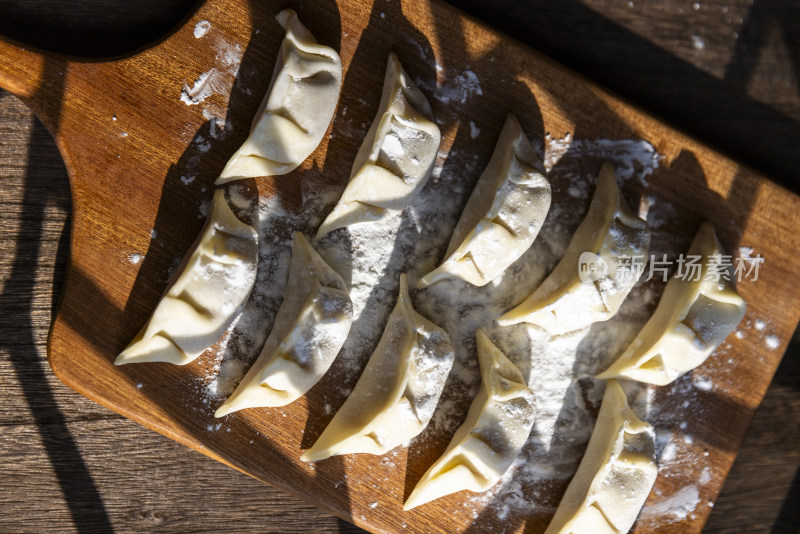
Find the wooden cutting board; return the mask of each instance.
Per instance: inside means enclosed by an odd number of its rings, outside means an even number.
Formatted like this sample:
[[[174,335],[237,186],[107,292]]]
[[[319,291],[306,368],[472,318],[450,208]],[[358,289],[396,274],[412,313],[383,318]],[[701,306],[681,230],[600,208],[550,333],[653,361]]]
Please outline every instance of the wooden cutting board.
[[[299,205],[303,186],[325,180],[343,185],[361,139],[345,129],[370,122],[377,106],[387,52],[395,51],[415,78],[432,81],[444,90],[453,78],[472,71],[480,81],[480,91],[452,86],[447,98],[430,99],[443,132],[443,149],[457,147],[486,161],[506,113],[513,110],[531,135],[561,139],[647,139],[664,158],[658,170],[644,181],[624,185],[627,199],[652,195],[669,200],[681,216],[670,228],[688,242],[701,217],[713,221],[727,250],[750,245],[765,258],[757,279],[738,286],[749,307],[738,336],[732,336],[702,368],[716,382],[714,389],[691,398],[703,408],[688,408],[680,428],[694,437],[680,441],[679,448],[703,458],[710,475],[700,487],[695,508],[680,521],[639,521],[635,532],[699,532],[800,316],[800,292],[793,278],[799,267],[800,199],[765,178],[683,135],[546,58],[438,2],[347,0],[285,3],[273,1],[209,0],[165,41],[130,57],[96,63],[37,52],[0,40],[0,85],[26,101],[54,136],[69,172],[73,196],[71,256],[60,305],[49,339],[49,363],[59,378],[78,392],[150,428],[259,479],[295,493],[349,521],[375,532],[542,531],[549,518],[546,512],[477,513],[462,506],[463,493],[403,514],[401,502],[447,440],[433,444],[422,460],[407,457],[403,448],[390,469],[369,456],[324,461],[313,468],[298,461],[304,430],[320,427],[321,395],[309,395],[276,415],[262,411],[231,419],[220,433],[192,379],[205,373],[206,358],[181,368],[161,364],[114,367],[112,362],[149,316],[167,283],[166,269],[189,248],[204,222],[198,209],[211,198],[214,178],[243,138],[265,91],[283,33],[273,17],[283,7],[293,7],[320,42],[339,48],[345,69],[345,82],[331,137],[295,172],[279,179],[258,179],[261,196],[279,194],[285,203]],[[690,464],[684,471],[660,476],[647,504],[657,503],[702,477]],[[211,95],[193,106],[181,100],[181,93],[213,68]],[[554,204],[567,198],[567,190],[554,190]],[[482,135],[473,137],[470,121],[482,125]],[[547,489],[556,503],[564,487]],[[680,407],[685,400],[678,391],[673,402]]]

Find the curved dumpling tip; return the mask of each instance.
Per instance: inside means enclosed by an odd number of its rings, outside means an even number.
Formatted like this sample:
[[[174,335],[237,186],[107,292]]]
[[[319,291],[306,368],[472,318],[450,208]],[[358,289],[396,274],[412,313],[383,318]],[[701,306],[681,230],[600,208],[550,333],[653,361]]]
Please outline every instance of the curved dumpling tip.
[[[745,315],[747,304],[737,293],[733,283],[732,265],[723,266],[720,261],[724,253],[711,223],[705,222],[698,232],[686,257],[698,259],[696,271],[690,273],[688,268],[684,276],[675,275],[667,284],[662,297],[651,318],[624,352],[599,378],[626,378],[657,385],[666,385],[703,363],[737,326]]]
[[[411,201],[425,184],[431,173],[438,151],[441,135],[433,117],[429,102],[403,69],[395,54],[391,53],[388,60],[381,101],[376,115],[354,161],[349,181],[338,203],[319,228],[316,237],[320,238],[333,230],[355,224],[384,219],[402,211]]]
[[[643,273],[650,242],[650,230],[648,224],[633,213],[621,195],[611,165],[606,161],[601,168],[595,192],[586,215],[573,236],[562,259],[538,288],[519,305],[498,319],[498,324],[505,326],[525,322],[542,327],[551,335],[557,335],[585,328],[596,322],[608,320],[616,314],[625,298]]]
[[[255,117],[249,136],[227,163],[216,183],[220,184],[239,179],[271,175],[283,175],[295,169],[316,149],[328,128],[337,105],[342,78],[342,67],[340,57],[334,49],[318,44],[309,30],[302,24],[294,11],[287,9],[277,14],[276,18],[286,32],[275,66],[269,89]]]
[[[258,235],[254,228],[238,219],[229,206],[223,190],[217,190],[213,197],[212,208],[198,242],[187,260],[181,273],[162,298],[145,326],[131,343],[115,360],[115,365],[138,362],[167,362],[180,365],[190,363],[218,340],[241,310],[250,295],[255,281],[258,256]]]
[[[314,444],[300,457],[304,461],[317,461],[336,455],[358,453],[383,454],[418,435],[429,423],[454,360],[454,351],[446,332],[416,312],[411,305],[405,275],[401,275],[398,302],[389,317],[383,335],[352,392]]]
[[[638,419],[628,405],[624,391],[616,380],[611,380],[607,384],[597,421],[585,454],[575,475],[569,485],[545,534],[594,533],[624,534],[632,527],[654,483],[658,472],[655,456],[655,435],[652,425]]]
[[[501,274],[531,246],[539,232],[549,209],[551,200],[551,188],[538,157],[514,115],[509,113],[492,156],[477,183],[456,226],[443,262],[440,266],[419,280],[417,287],[422,288],[442,280],[452,278],[460,279],[477,286],[483,286]]]
[[[404,504],[405,511],[446,495],[464,490],[483,492],[494,486],[511,465],[526,442],[535,419],[534,393],[528,388],[520,371],[491,341],[482,329],[477,329],[476,334],[482,381],[480,390],[471,405],[466,419],[456,432],[445,452],[424,474]]]
[[[245,408],[283,406],[301,397],[322,378],[331,365],[347,337],[352,321],[352,303],[343,280],[316,252],[301,232],[294,232],[293,250],[286,294],[277,314],[273,328],[259,356],[231,396],[216,411],[215,416],[220,417]]]

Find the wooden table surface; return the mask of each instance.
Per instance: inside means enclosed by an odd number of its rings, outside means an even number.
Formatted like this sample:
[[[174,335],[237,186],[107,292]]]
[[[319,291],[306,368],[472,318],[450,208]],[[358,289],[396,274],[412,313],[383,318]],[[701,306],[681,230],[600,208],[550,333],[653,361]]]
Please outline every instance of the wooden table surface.
[[[70,198],[66,169],[49,134],[18,100],[0,90],[0,345],[0,397],[5,408],[0,416],[0,532],[74,531],[166,531],[359,532],[355,527],[145,429],[89,401],[62,385],[51,373],[45,359],[46,336],[67,260]],[[533,0],[472,0],[458,3],[461,8],[561,62],[718,149],[758,169],[794,191],[800,191],[800,2],[747,0],[689,1]],[[796,336],[755,419],[705,532],[799,532],[800,516],[800,342]],[[7,0],[0,4],[0,33],[51,50],[98,57],[125,53],[145,45],[173,27],[193,8],[188,0],[146,0],[122,4],[107,0]]]

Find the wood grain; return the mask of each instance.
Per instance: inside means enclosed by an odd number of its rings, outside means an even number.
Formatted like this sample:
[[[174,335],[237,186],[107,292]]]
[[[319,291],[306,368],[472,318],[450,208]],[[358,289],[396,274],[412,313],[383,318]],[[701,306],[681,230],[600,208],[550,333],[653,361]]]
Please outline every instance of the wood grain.
[[[113,518],[112,527],[128,531],[186,532],[199,530],[210,532],[252,531],[281,533],[288,532],[331,532],[340,528],[337,520],[313,506],[229,469],[219,470],[214,463],[160,435],[144,431],[133,422],[115,419],[94,419],[78,425],[71,423],[66,428],[74,436],[95,484],[103,497],[104,513]],[[49,427],[13,426],[5,428],[0,437],[0,447],[11,452],[3,456],[8,463],[4,471],[4,491],[17,498],[7,502],[0,520],[0,529],[8,533],[19,526],[15,514],[28,518],[24,529],[29,532],[49,531],[54,520],[69,523],[71,518],[68,512],[57,505],[61,498],[59,488],[50,483],[53,473],[41,451],[24,445],[43,437],[59,443],[65,436]],[[220,511],[230,507],[232,495],[236,497],[235,509],[259,510],[246,517],[233,517]],[[192,485],[175,485],[173,481],[191,471],[196,483]],[[147,489],[125,494],[114,491],[119,485],[133,488],[145,485]],[[62,462],[68,458],[56,456],[49,461]],[[151,473],[154,478],[144,479],[141,472]],[[28,499],[25,495],[36,495],[38,499]],[[225,488],[236,488],[232,493]],[[202,501],[203,507],[194,506]]]
[[[643,135],[649,139],[656,139],[660,137],[671,137],[675,145],[691,147],[695,152],[703,163],[709,165],[710,171],[707,171],[707,178],[713,185],[718,186],[720,190],[725,189],[730,189],[732,185],[740,182],[739,186],[745,190],[737,192],[735,186],[733,197],[728,199],[734,206],[739,208],[739,212],[735,210],[735,214],[741,222],[747,220],[747,227],[743,229],[747,232],[753,232],[757,234],[759,224],[765,224],[768,230],[769,226],[765,221],[748,219],[749,213],[745,213],[753,206],[749,206],[750,200],[747,196],[758,190],[760,194],[765,194],[764,198],[756,199],[756,204],[763,202],[772,204],[775,209],[780,210],[789,208],[785,196],[781,194],[770,195],[770,186],[761,185],[757,187],[747,188],[748,182],[753,186],[753,181],[752,174],[745,170],[741,172],[742,176],[737,178],[737,180],[732,184],[730,179],[725,180],[725,175],[729,173],[732,169],[729,163],[711,153],[703,148],[696,145],[685,139],[678,136],[676,141],[672,133],[668,130],[659,128],[657,124],[653,123],[643,116],[634,111],[632,111],[610,99],[601,93],[589,91],[591,97],[595,97],[600,104],[605,104],[608,109],[601,110],[591,123],[585,125],[573,117],[568,117],[560,116],[556,110],[552,116],[547,114],[551,112],[547,107],[540,102],[542,109],[542,114],[553,121],[550,127],[552,132],[558,135],[562,135],[568,131],[572,131],[577,128],[585,128],[584,135],[587,135],[594,127],[611,117],[623,117],[623,122],[628,122],[633,125],[633,129],[641,131]],[[100,296],[89,292],[91,304],[99,304],[100,308],[94,307],[90,312],[83,310],[84,316],[79,318],[83,321],[76,320],[74,324],[70,325],[74,334],[74,330],[89,321],[96,317],[99,309],[103,317],[108,317],[108,324],[104,324],[102,333],[109,337],[124,339],[124,330],[126,326],[121,324],[128,320],[119,316],[119,314],[114,308],[118,306],[118,303],[125,301],[124,297],[125,289],[114,285],[115,283],[119,283],[119,276],[115,277],[113,272],[111,273],[102,273],[99,277],[100,287],[101,291],[93,290],[96,293],[100,293]],[[112,343],[106,339],[98,339],[98,334],[101,334],[99,325],[96,330],[91,332],[78,332],[86,337],[91,339],[73,340],[74,345],[71,346],[71,354],[79,354],[84,358],[84,354],[101,353],[101,357],[105,359],[105,363],[108,363],[109,354],[113,352],[113,347],[105,346],[95,346],[99,343]],[[76,189],[76,204],[75,208],[76,214],[80,214],[80,208],[77,201],[82,193],[88,196],[82,201],[86,202],[91,200],[90,195],[97,195],[96,201],[114,205],[114,196],[105,191],[98,192],[80,191],[77,185],[78,178],[75,177],[82,175],[78,171],[80,167],[81,158],[73,155],[72,158],[66,157],[68,165],[72,162],[76,168],[71,168],[72,174],[73,185]],[[104,237],[101,243],[107,246],[109,243],[120,242],[117,240],[129,238],[122,242],[128,243],[131,241],[130,236],[137,236],[137,231],[141,234],[141,230],[149,228],[146,224],[141,224],[149,221],[138,220],[136,224],[132,224],[132,229],[122,228],[124,229],[115,228],[113,224],[108,224],[102,228],[106,230],[112,235]],[[109,173],[111,177],[104,177],[99,181],[106,186],[113,186],[114,171],[118,173],[118,177],[123,172],[121,166],[114,167],[113,160],[109,163],[108,158],[104,159],[95,150],[93,153],[83,155],[80,157],[89,157],[100,158],[104,165],[103,171]],[[82,278],[89,278],[87,272],[96,276],[98,275],[96,266],[92,267],[92,262],[89,262],[89,267],[86,272],[77,272],[71,271],[69,283],[73,283],[72,279],[76,276],[80,277],[77,283],[79,288],[84,289],[91,289],[94,282],[98,282],[98,280],[85,280]],[[555,84],[559,90],[563,90],[556,97],[563,98],[564,102],[579,101],[587,96],[585,93],[575,94],[579,91],[574,91],[570,94],[569,88],[562,84],[559,85],[557,79],[551,80],[546,79],[544,84]],[[768,382],[770,371],[769,366],[777,362],[777,358],[771,358],[773,359],[762,364],[756,364],[751,368],[743,369],[757,373],[757,378],[756,382],[761,383],[763,388],[766,386],[765,377]],[[83,136],[82,139],[88,139],[96,136],[98,132],[109,129],[107,125],[99,120],[82,125],[79,128],[86,128],[90,130],[89,132],[72,132],[76,135],[79,133]],[[740,395],[736,399],[737,395],[731,395],[737,400],[741,400],[743,407],[751,407],[758,403],[759,390],[756,390],[752,396]],[[144,166],[146,172],[142,172],[141,176],[145,177],[152,174],[148,171],[156,171],[156,176],[158,169],[151,168],[157,165],[155,163],[148,168],[147,163],[139,158],[134,157],[124,163],[129,166],[133,163]],[[776,324],[776,328],[780,330],[784,335],[786,330],[790,330],[794,323],[794,317],[789,313],[785,313],[786,318]],[[139,304],[140,309],[135,312],[144,317],[148,312],[148,305],[152,306],[152,300],[157,298],[158,289],[152,289],[146,298],[150,299],[150,303]],[[150,143],[156,143],[152,146],[162,146],[157,143],[164,140],[168,143],[175,143],[175,140],[169,139],[169,135],[161,132],[155,132],[152,139],[146,141]],[[195,228],[193,233],[191,229],[187,229],[185,233],[189,235],[169,235],[170,239],[175,239],[176,242],[185,244],[191,241],[192,234],[197,232]],[[95,222],[98,220],[102,221],[104,217],[108,218],[115,213],[108,214],[107,210],[108,206],[102,206],[97,210],[101,213],[96,214]],[[96,265],[112,265],[112,272],[114,267],[113,260],[120,264],[119,258],[114,258],[110,263],[108,257],[94,258],[98,262]],[[44,77],[55,76],[60,76],[58,68],[53,69],[52,64],[48,71],[43,63]],[[85,69],[85,72],[78,68],[76,68],[77,77],[76,81],[80,82],[82,76],[89,79],[91,69]],[[539,67],[545,72],[544,78],[553,69],[552,65],[545,63],[542,65],[537,64],[533,65]],[[69,130],[65,133],[62,128],[61,130],[57,130],[56,137],[62,140],[69,137]],[[730,242],[739,238],[736,234],[736,228],[730,229],[727,238]],[[159,426],[163,432],[170,423],[168,418],[166,422],[162,421],[150,422]],[[786,277],[785,272],[778,270],[772,274],[772,282],[777,278]],[[665,144],[658,147],[669,154],[671,148],[676,149],[677,147],[669,144]],[[77,235],[82,221],[76,219],[74,228]],[[187,440],[194,441],[198,439],[194,436],[185,436],[180,437],[185,441]],[[696,177],[689,177],[684,182],[692,186],[698,185],[690,180]],[[160,164],[168,164],[169,160],[166,158],[171,154],[165,154]],[[140,134],[146,138],[150,132],[145,130],[133,133]],[[626,127],[619,125],[614,128],[619,128],[627,133],[630,126]],[[39,109],[40,114],[47,103],[39,102]],[[788,229],[786,223],[780,223],[776,226],[782,227],[784,231]],[[134,181],[142,179],[134,175],[135,176],[125,176]],[[80,254],[73,252],[73,270],[76,256],[80,258]],[[740,436],[743,432],[743,428],[741,425],[736,428]],[[107,113],[110,109],[100,110],[106,112],[103,116],[108,122],[108,115]],[[111,305],[100,297],[106,297],[112,300]],[[62,118],[66,122],[78,120],[74,118]],[[792,220],[792,213],[786,213],[787,220]],[[90,256],[92,251],[84,249],[81,251]],[[161,283],[163,286],[163,280],[153,280],[153,284]],[[137,216],[129,211],[124,214],[133,217]],[[64,107],[68,108],[68,99],[65,97]],[[181,421],[181,424],[187,424],[191,426],[191,421]],[[598,129],[597,132],[603,132],[607,135],[608,130]],[[70,96],[69,83],[67,85],[67,96]],[[90,151],[89,147],[80,147],[84,151]],[[383,51],[376,51],[374,55],[379,56]],[[745,414],[739,413],[734,415],[740,418]],[[54,125],[52,120],[49,124],[52,131]],[[426,27],[422,24],[423,28],[430,32],[430,27]],[[80,295],[85,298],[88,293],[84,292]],[[764,309],[768,308],[769,303],[764,303]],[[63,309],[69,309],[66,301]],[[17,88],[25,89],[24,83]],[[673,157],[677,156],[681,152],[674,152]],[[187,208],[185,213],[191,213],[191,209]],[[171,432],[175,432],[174,428],[165,430]],[[208,178],[213,177],[213,173],[209,172]],[[143,120],[153,117],[147,117],[145,112]],[[61,149],[65,152],[65,145],[62,144]],[[96,187],[98,183],[92,181],[92,185]],[[709,199],[700,198],[702,203]],[[115,325],[120,330],[119,332],[115,331]],[[271,59],[261,58],[265,61],[271,61]],[[553,78],[558,78],[558,75],[552,74]],[[33,95],[31,92],[28,96],[33,99]],[[158,137],[159,133],[163,134],[163,138]],[[729,461],[730,455],[723,460]],[[465,26],[469,29],[469,24],[465,22]],[[345,49],[343,46],[343,56],[345,56]],[[79,379],[84,380],[86,377],[81,376]],[[733,441],[736,441],[736,437],[732,435]],[[112,402],[113,400],[106,399],[106,402]],[[514,48],[513,52],[521,52]],[[329,163],[326,158],[325,163],[327,166]],[[755,226],[753,228],[749,227],[751,223]],[[765,310],[757,310],[759,314]],[[724,464],[720,472],[724,472]],[[186,148],[184,143],[180,148]],[[120,76],[118,70],[115,75]],[[63,124],[56,124],[56,126],[63,126]],[[176,392],[176,396],[179,396],[180,392]],[[718,201],[715,207],[719,208]],[[164,380],[165,385],[169,379]],[[109,279],[102,280],[105,276]],[[220,23],[224,28],[224,22]],[[560,72],[557,69],[552,72]],[[662,191],[667,194],[670,191]],[[100,106],[102,109],[102,102],[100,102]],[[653,187],[659,188],[657,184]],[[88,221],[83,223],[89,225]],[[117,264],[116,268],[121,269]],[[397,22],[397,20],[392,20],[392,22]],[[122,267],[126,267],[123,262]],[[785,340],[789,336],[784,336]],[[136,377],[131,377],[132,381]],[[746,409],[741,411],[746,413]],[[176,418],[180,418],[178,413]],[[166,174],[162,171],[161,175]],[[143,206],[147,207],[146,202]],[[121,278],[125,279],[124,274]],[[675,159],[679,161],[680,157]],[[108,331],[106,327],[111,328]],[[126,341],[120,341],[124,344]],[[204,16],[209,17],[205,13]],[[108,145],[104,148],[108,149]],[[214,165],[213,161],[210,165]],[[662,176],[661,180],[665,180]],[[220,446],[224,448],[224,444]],[[341,512],[341,508],[337,511]],[[117,250],[116,253],[121,252]],[[70,334],[63,334],[67,336]],[[86,334],[93,334],[94,336]]]
[[[0,414],[0,482],[0,532],[76,531],[81,532],[188,532],[364,532],[288,494],[231,469],[147,429],[85,398],[61,383],[47,367],[46,342],[54,305],[65,271],[70,199],[66,170],[50,136],[25,105],[6,92],[0,90],[0,221],[4,231],[0,239],[0,341],[0,394],[5,408]]]

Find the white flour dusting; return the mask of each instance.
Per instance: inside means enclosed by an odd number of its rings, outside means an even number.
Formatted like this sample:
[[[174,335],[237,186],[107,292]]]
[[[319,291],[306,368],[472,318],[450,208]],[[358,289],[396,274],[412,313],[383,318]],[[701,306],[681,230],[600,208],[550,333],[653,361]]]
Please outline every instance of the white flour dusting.
[[[617,140],[603,139],[573,139],[569,133],[562,139],[554,139],[547,135],[547,153],[544,163],[548,172],[560,162],[564,155],[570,152],[577,152],[593,159],[600,158],[613,162],[615,166],[617,178],[623,182],[636,177],[643,185],[648,186],[646,178],[658,168],[663,158],[648,141],[624,139]],[[567,158],[567,162],[573,165],[580,165],[584,162],[576,158]]]
[[[202,20],[195,25],[193,33],[195,38],[200,38],[204,37],[211,28],[211,24],[206,20]]]
[[[745,246],[739,246],[738,249],[738,256],[746,261],[750,260],[751,261],[755,259],[752,255],[754,251],[753,247]]]
[[[673,460],[675,457],[677,450],[675,443],[672,439],[672,433],[668,431],[657,432],[657,448],[661,448],[661,452],[658,457],[659,464],[664,464]]]
[[[695,442],[695,436],[704,436],[704,420],[707,416],[703,401],[713,390],[715,385],[709,378],[699,376],[696,371],[681,377],[670,385],[654,388],[655,395],[647,419],[656,429],[656,448],[658,456],[659,476],[649,503],[645,505],[637,521],[645,528],[656,529],[660,525],[677,522],[694,517],[699,507],[706,506],[710,507],[714,504],[702,498],[704,487],[712,481],[711,452]],[[700,473],[692,484],[687,484],[674,491],[674,480],[685,478],[686,473]],[[689,409],[693,415],[690,420],[684,419]]]
[[[191,87],[185,84],[180,97],[181,101],[187,105],[196,105],[202,102],[215,92],[219,92],[222,88],[218,86],[218,72],[216,68],[212,68],[200,75]]]
[[[436,71],[440,78],[444,78],[444,81],[438,83],[436,87],[428,81],[420,79],[415,79],[416,84],[421,88],[428,90],[436,100],[443,104],[450,105],[462,105],[466,104],[468,100],[474,96],[482,96],[483,92],[479,78],[475,72],[469,68],[462,72],[449,75],[443,66],[436,64]]]
[[[778,337],[774,335],[769,335],[765,337],[765,342],[768,348],[773,349],[773,350],[778,348],[780,344],[780,341]]]
[[[492,321],[530,293],[559,260],[591,200],[600,163],[607,159],[613,164],[624,195],[630,186],[647,185],[647,179],[659,166],[663,157],[645,140],[572,139],[569,135],[561,139],[545,138],[544,159],[553,191],[553,206],[534,245],[500,277],[482,288],[447,280],[410,294],[416,310],[447,331],[456,351],[455,363],[429,427],[409,444],[423,448],[429,440],[448,440],[463,418],[479,383],[474,330],[483,326],[494,342],[517,364],[536,395],[538,414],[533,431],[519,458],[494,488],[483,494],[462,494],[458,509],[477,517],[486,509],[501,520],[513,515],[549,518],[559,503],[551,497],[562,493],[576,469],[592,431],[604,384],[592,378],[625,349],[655,308],[664,285],[659,280],[638,283],[614,319],[568,335],[552,338],[534,326],[497,327]],[[430,180],[410,206],[396,217],[330,232],[313,246],[343,277],[350,288],[354,321],[349,335],[327,378],[336,386],[327,391],[322,405],[326,414],[334,413],[345,399],[379,339],[396,300],[400,273],[408,274],[410,288],[440,261],[463,205],[484,164],[475,154],[455,148],[440,152]],[[343,186],[303,182],[302,206],[291,210],[276,197],[260,199],[258,208],[259,254],[258,280],[250,300],[217,347],[197,388],[208,416],[234,388],[263,345],[282,299],[288,274],[293,229],[310,236],[337,201]],[[660,476],[677,476],[704,461],[686,452],[694,429],[686,423],[677,424],[688,405],[673,405],[676,397],[689,404],[715,387],[709,378],[688,375],[661,389],[632,384],[625,386],[633,409],[657,428]],[[663,227],[675,219],[677,211],[660,197],[626,198],[653,227],[651,253],[676,257],[688,243],[675,241]],[[647,508],[647,518],[676,521],[696,511],[704,481],[667,496]],[[468,70],[452,76],[438,88],[428,88],[440,103],[460,104],[483,92],[476,74]],[[230,197],[235,206],[242,208],[249,202],[233,185]],[[470,122],[470,137],[478,137],[480,130]]]
[[[188,106],[197,105],[203,102],[212,95],[216,93],[220,94],[227,100],[230,90],[237,75],[243,52],[241,45],[230,43],[218,35],[213,41],[212,45],[216,53],[214,66],[199,75],[190,88],[185,82],[179,99]],[[212,114],[219,119],[224,120],[224,111],[213,109]],[[201,37],[206,35],[201,26],[202,20],[195,28],[195,36],[198,37],[198,27],[202,33]]]
[[[690,485],[682,488],[672,495],[660,501],[650,505],[644,508],[641,514],[641,519],[648,520],[646,519],[658,518],[658,522],[667,522],[672,523],[686,519],[691,513],[695,511],[701,499],[700,499],[698,487],[694,485]]]
[[[693,373],[692,378],[692,382],[694,386],[698,389],[702,391],[710,391],[713,386],[713,382],[710,378],[697,375]]]
[[[480,128],[476,125],[474,121],[470,121],[470,135],[472,139],[476,139],[480,134]]]
[[[480,382],[475,347],[475,328],[486,327],[491,337],[520,368],[535,393],[539,415],[530,438],[514,466],[492,490],[468,501],[475,513],[490,503],[499,514],[538,512],[551,515],[557,503],[544,500],[551,492],[544,488],[562,488],[574,472],[590,436],[603,391],[602,383],[591,378],[620,353],[645,321],[655,303],[651,288],[638,284],[615,319],[579,332],[553,339],[534,326],[496,327],[491,322],[533,290],[563,254],[568,240],[586,211],[601,158],[611,154],[623,181],[653,172],[660,160],[644,142],[583,141],[574,148],[564,147],[564,139],[554,143],[550,180],[556,191],[585,181],[588,195],[555,203],[535,245],[502,276],[481,289],[454,281],[443,281],[421,291],[411,291],[415,309],[447,331],[456,350],[456,361],[430,425],[412,444],[448,438],[462,420]],[[400,273],[408,273],[410,288],[440,260],[464,202],[471,191],[462,181],[465,167],[476,177],[482,170],[471,155],[454,150],[440,153],[432,178],[411,205],[401,215],[378,222],[361,224],[329,233],[314,245],[320,253],[343,277],[351,289],[354,310],[352,330],[331,371],[338,386],[325,401],[326,410],[340,406],[381,335],[387,318],[396,300]],[[275,199],[262,200],[260,230],[262,253],[254,302],[247,306],[230,337],[221,344],[214,369],[220,374],[210,379],[207,394],[220,395],[240,378],[247,365],[223,367],[225,361],[254,359],[268,331],[281,297],[287,274],[292,227],[310,233],[336,201],[340,191],[327,189],[318,194],[310,187],[303,196],[302,217],[288,211]],[[638,393],[634,387],[630,396],[647,398],[646,391]]]
[[[706,48],[706,44],[704,38],[696,34],[693,34],[691,37],[692,44],[695,49],[699,50],[703,50]]]

